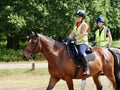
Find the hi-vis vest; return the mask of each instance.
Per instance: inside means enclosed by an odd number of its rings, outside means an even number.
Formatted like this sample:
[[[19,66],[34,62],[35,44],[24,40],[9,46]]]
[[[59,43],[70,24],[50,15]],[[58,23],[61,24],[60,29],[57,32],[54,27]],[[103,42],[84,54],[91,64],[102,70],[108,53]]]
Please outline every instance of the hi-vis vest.
[[[106,32],[107,34],[107,30],[108,28],[104,26],[102,31],[100,35],[100,33],[98,29],[95,33],[96,35],[96,41],[98,46],[106,46],[108,43],[108,38]]]
[[[77,36],[81,34],[82,32],[81,27],[82,29],[82,25],[86,22],[82,22],[84,23],[80,23],[82,24],[78,26],[78,29],[75,25],[73,32],[74,31],[75,36]],[[76,44],[78,45],[81,44],[85,44],[83,43],[88,44],[88,38],[87,33],[84,37],[76,41]]]

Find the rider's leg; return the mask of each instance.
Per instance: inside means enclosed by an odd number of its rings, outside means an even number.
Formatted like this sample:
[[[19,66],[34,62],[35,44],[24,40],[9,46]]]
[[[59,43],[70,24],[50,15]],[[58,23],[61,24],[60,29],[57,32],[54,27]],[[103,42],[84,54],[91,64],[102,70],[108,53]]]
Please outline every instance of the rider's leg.
[[[84,67],[84,71],[83,75],[88,75],[89,74],[88,61],[86,57],[86,53],[85,52],[88,48],[89,47],[85,44],[80,44],[82,45],[77,46],[78,50],[78,53],[80,57],[82,60]]]
[[[88,66],[88,61],[85,53],[83,59],[83,60],[85,72],[84,71],[83,75],[89,75],[90,74]]]

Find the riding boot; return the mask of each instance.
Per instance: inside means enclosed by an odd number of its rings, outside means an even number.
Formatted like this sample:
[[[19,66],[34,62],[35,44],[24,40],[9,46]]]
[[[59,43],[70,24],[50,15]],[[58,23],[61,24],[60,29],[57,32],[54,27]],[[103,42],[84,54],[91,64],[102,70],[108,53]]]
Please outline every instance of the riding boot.
[[[83,60],[84,66],[84,70],[83,75],[89,75],[90,73],[88,66],[88,61],[86,57],[86,55]]]

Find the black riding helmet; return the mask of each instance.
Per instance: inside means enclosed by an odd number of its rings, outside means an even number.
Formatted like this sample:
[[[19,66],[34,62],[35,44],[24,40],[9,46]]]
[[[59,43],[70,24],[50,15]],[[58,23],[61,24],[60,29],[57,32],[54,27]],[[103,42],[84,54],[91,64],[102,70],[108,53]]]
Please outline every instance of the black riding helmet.
[[[84,10],[78,10],[75,15],[77,16],[81,16],[81,17],[85,18],[86,15]]]

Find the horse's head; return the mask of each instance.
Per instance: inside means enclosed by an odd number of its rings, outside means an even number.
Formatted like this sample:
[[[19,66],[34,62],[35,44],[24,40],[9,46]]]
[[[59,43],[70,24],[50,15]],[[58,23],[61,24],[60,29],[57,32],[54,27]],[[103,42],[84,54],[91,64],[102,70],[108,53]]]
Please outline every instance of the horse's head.
[[[37,32],[31,32],[31,35],[29,36],[27,44],[23,52],[23,56],[21,57],[25,60],[29,60],[27,59],[33,58],[33,54],[35,54],[39,52],[40,50],[40,37]]]

